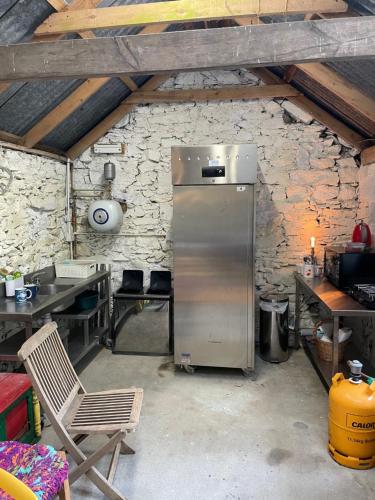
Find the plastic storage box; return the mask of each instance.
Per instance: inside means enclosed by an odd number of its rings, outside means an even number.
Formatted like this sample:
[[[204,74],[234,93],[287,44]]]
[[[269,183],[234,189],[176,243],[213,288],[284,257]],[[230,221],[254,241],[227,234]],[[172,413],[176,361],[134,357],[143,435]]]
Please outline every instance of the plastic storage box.
[[[32,444],[39,440],[35,432],[35,420],[33,404],[32,386],[28,376],[23,374],[5,373],[0,373],[0,385],[1,389],[0,402],[0,441],[15,440]]]
[[[63,262],[55,264],[55,269],[56,277],[77,278],[87,278],[96,272],[96,262],[91,260],[67,260]]]

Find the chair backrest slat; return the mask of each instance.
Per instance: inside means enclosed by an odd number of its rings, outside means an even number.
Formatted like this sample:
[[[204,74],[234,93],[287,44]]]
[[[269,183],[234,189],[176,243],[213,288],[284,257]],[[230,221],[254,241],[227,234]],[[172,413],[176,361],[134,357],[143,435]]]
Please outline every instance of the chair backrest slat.
[[[39,398],[43,403],[48,405],[48,409],[53,412],[55,416],[61,419],[78,392],[83,389],[68,357],[58,332],[56,323],[49,323],[44,326],[29,339],[25,342],[18,353],[19,359],[25,363],[26,369],[32,380],[34,388]]]

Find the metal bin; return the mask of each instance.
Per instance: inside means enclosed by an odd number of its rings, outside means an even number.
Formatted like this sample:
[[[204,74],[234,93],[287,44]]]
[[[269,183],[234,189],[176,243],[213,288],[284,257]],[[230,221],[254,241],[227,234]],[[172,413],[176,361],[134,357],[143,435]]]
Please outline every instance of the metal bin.
[[[279,294],[268,294],[260,297],[260,355],[262,359],[269,362],[278,363],[287,361],[289,357],[288,345],[289,335],[288,316],[289,304],[289,300],[288,296]]]

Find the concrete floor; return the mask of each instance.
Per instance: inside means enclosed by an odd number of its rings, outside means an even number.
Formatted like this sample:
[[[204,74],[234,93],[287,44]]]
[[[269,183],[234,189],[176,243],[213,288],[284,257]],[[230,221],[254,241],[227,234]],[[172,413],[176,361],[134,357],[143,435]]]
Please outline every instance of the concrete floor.
[[[128,443],[138,452],[133,456],[121,456],[114,484],[131,500],[202,500],[227,499],[248,500],[325,499],[340,498],[373,499],[375,495],[375,471],[355,471],[341,467],[331,460],[326,450],[327,429],[327,395],[303,351],[294,352],[289,362],[279,365],[267,364],[257,359],[257,381],[245,379],[240,371],[199,369],[193,376],[174,369],[168,358],[161,358],[112,355],[109,351],[103,349],[81,373],[81,379],[88,390],[101,390],[135,385],[146,389],[140,425],[137,432],[129,436]],[[103,499],[101,493],[85,478],[72,487],[73,499]],[[58,443],[51,429],[46,429],[42,440],[54,445]],[[95,449],[95,441],[88,440],[83,448],[87,453]],[[107,459],[98,466],[104,472],[108,463]]]

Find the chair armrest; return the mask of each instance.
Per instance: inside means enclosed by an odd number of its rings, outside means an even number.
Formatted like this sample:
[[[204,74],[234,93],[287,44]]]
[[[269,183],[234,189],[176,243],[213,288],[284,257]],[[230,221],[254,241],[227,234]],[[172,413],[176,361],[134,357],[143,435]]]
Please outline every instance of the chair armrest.
[[[5,470],[0,467],[0,488],[10,495],[16,500],[37,500],[37,496],[33,492],[31,489],[14,476]]]

